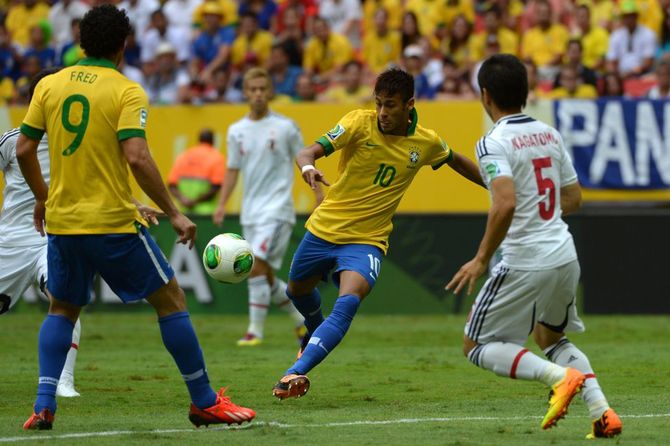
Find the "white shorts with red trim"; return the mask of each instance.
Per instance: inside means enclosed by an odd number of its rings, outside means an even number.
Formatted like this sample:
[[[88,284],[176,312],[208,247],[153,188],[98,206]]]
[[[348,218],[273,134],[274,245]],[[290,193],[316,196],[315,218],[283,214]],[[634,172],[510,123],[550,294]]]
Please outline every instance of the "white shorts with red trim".
[[[286,252],[288,248],[293,228],[293,224],[285,221],[274,220],[266,223],[250,225],[243,225],[243,236],[248,241],[251,246],[254,256],[267,262],[275,271],[280,269]]]
[[[501,263],[495,266],[491,275],[478,294],[466,323],[464,331],[468,337],[479,344],[500,341],[524,345],[537,322],[558,333],[569,332],[583,332],[585,328],[577,313],[575,296],[581,269],[577,260],[553,269],[534,271],[515,270]]]

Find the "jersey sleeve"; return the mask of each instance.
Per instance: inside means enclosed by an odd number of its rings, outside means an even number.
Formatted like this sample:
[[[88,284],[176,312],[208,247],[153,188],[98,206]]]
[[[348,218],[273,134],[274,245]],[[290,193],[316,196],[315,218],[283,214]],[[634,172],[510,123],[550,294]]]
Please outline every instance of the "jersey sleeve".
[[[7,167],[13,157],[13,153],[15,153],[16,137],[16,130],[11,130],[3,134],[0,138],[0,171],[4,171]]]
[[[508,160],[503,146],[499,143],[490,138],[484,137],[476,143],[476,152],[481,174],[486,185],[489,186],[493,180],[499,177],[513,177],[512,170]]]
[[[304,148],[304,141],[300,129],[295,122],[291,122],[291,125],[289,137],[289,146],[291,157],[295,158],[300,151]]]
[[[44,134],[46,129],[45,117],[43,110],[43,100],[44,82],[39,82],[36,87],[26,115],[21,126],[21,133],[34,140],[40,140]]]
[[[135,84],[125,90],[121,102],[121,109],[117,129],[117,137],[119,141],[134,137],[146,138],[145,131],[148,115],[148,99],[146,93],[138,84]]]
[[[227,135],[227,167],[230,169],[234,169],[238,170],[241,169],[242,160],[241,157],[241,151],[238,143],[234,133],[229,129]]]
[[[564,145],[560,135],[557,131],[556,134],[560,144],[561,155],[560,164],[560,180],[561,188],[578,182],[578,177],[575,169],[572,162],[570,155]]]
[[[436,170],[453,159],[453,152],[450,148],[445,141],[438,137],[437,138],[439,143],[434,150],[430,158],[426,164],[430,164],[433,170]]]
[[[362,124],[361,112],[357,110],[349,113],[342,118],[333,128],[318,139],[317,143],[321,144],[324,148],[326,156],[331,154],[338,150],[342,149],[348,145],[357,143],[357,134]]]

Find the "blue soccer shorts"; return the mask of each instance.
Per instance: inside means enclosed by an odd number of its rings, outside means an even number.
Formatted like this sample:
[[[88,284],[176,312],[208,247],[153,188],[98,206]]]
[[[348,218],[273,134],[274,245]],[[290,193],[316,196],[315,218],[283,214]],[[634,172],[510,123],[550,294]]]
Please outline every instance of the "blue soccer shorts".
[[[289,279],[293,281],[301,281],[317,275],[322,276],[323,280],[327,281],[329,272],[333,271],[332,277],[335,284],[339,289],[339,275],[341,271],[355,271],[365,278],[372,290],[377,280],[381,268],[382,260],[384,255],[381,249],[373,245],[363,244],[335,244],[324,240],[307,231],[294,255],[289,274]]]
[[[48,235],[48,248],[47,252],[48,272],[47,290],[57,299],[80,307],[85,305],[90,301],[93,277],[97,272],[124,303],[140,300],[148,297],[171,280],[174,276],[174,272],[162,252],[145,227],[138,225],[138,232],[134,234],[68,235]]]

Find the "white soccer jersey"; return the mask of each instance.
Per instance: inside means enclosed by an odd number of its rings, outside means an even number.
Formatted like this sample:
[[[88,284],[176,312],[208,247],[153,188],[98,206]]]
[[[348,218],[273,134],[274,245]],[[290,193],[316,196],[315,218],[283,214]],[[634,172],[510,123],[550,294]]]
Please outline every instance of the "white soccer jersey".
[[[41,237],[34,227],[33,220],[33,214],[35,199],[20,170],[16,156],[16,144],[20,133],[18,128],[6,132],[0,139],[0,167],[3,172],[5,184],[3,192],[3,206],[0,215],[0,247],[21,247],[43,245],[47,243],[46,237]],[[49,183],[50,160],[46,134],[38,145],[38,158],[45,181]]]
[[[227,164],[230,169],[240,169],[243,179],[243,196],[240,220],[243,225],[262,224],[272,220],[277,220],[295,223],[295,216],[292,195],[294,172],[293,162],[297,154],[303,147],[303,141],[300,130],[291,119],[272,112],[260,120],[252,120],[246,116],[229,127],[227,137]]]
[[[476,151],[482,176],[488,187],[494,178],[502,176],[513,177],[516,194],[516,207],[512,223],[502,244],[503,262],[512,268],[522,270],[540,270],[554,268],[568,263],[577,258],[573,240],[567,225],[561,218],[560,189],[577,181],[576,173],[558,131],[544,123],[522,114],[517,114],[501,118],[487,135],[478,141]]]

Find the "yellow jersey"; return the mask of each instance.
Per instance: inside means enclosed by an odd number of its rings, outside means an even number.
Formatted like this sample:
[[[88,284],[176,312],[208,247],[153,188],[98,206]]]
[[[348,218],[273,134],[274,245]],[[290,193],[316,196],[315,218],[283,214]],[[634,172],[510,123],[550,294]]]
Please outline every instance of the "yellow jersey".
[[[231,48],[231,63],[236,66],[242,66],[245,62],[247,56],[255,56],[259,66],[264,66],[269,57],[273,42],[273,34],[263,30],[258,30],[251,39],[245,35],[239,35],[234,41]]]
[[[354,58],[354,52],[349,40],[345,36],[331,32],[326,43],[319,39],[313,36],[308,41],[304,51],[303,62],[303,67],[305,70],[312,71],[319,73],[324,73],[345,64]]]
[[[608,51],[609,39],[609,34],[604,28],[591,28],[589,32],[581,37],[583,49],[582,63],[589,68],[594,69],[600,60],[604,59]]]
[[[521,52],[522,58],[530,58],[539,67],[545,66],[549,63],[556,57],[564,54],[569,38],[569,32],[563,25],[557,24],[553,24],[546,31],[537,26],[532,28],[523,35],[521,47]]]
[[[362,48],[363,59],[369,68],[375,73],[379,73],[386,69],[390,64],[399,60],[401,53],[401,35],[398,31],[389,30],[385,36],[378,36],[374,30],[364,36]]]
[[[41,80],[38,84],[20,131],[32,139],[40,139],[46,131],[49,137],[51,179],[46,208],[47,233],[60,235],[128,233],[136,233],[135,221],[146,224],[132,202],[127,163],[119,142],[132,137],[145,137],[148,106],[147,96],[140,86],[124,77],[110,60],[85,58],[76,65],[66,68]]]
[[[566,98],[581,99],[594,99],[598,97],[597,91],[595,87],[589,84],[582,84],[577,87],[575,91],[571,93],[563,87],[559,87],[549,92],[546,97],[552,99],[562,99]]]
[[[333,129],[322,136],[317,142],[323,146],[327,156],[337,151],[342,151],[339,163],[339,175],[337,180],[330,188],[324,200],[311,215],[305,227],[316,236],[335,244],[369,244],[379,247],[385,254],[388,248],[388,238],[392,229],[392,218],[405,192],[421,167],[431,165],[435,170],[453,157],[450,149],[434,131],[418,125],[418,116],[414,109],[410,114],[412,121],[406,136],[386,135],[379,130],[376,110],[355,110],[344,116]]]

